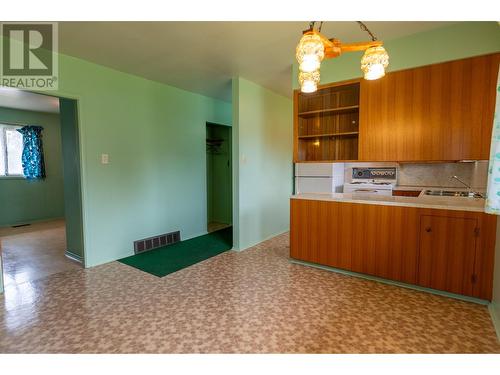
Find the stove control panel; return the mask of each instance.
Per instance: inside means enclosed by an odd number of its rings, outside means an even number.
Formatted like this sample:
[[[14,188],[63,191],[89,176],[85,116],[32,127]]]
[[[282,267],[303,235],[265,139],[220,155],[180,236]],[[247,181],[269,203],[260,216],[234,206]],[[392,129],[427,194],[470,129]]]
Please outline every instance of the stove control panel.
[[[376,168],[352,168],[352,178],[353,182],[356,181],[378,181],[383,180],[388,182],[391,181],[396,181],[397,177],[397,167],[388,167],[380,168]]]

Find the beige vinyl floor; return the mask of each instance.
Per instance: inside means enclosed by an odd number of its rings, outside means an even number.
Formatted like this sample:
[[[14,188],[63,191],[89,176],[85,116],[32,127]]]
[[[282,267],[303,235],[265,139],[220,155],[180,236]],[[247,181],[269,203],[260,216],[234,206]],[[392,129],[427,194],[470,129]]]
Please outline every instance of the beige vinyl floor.
[[[3,264],[4,280],[4,288],[15,288],[16,286],[26,282],[33,282],[39,279],[61,272],[83,268],[80,264],[67,258],[64,254],[66,245],[65,226],[64,220],[54,220],[50,221],[35,223],[30,225],[16,228],[0,228],[0,241]]]
[[[229,251],[162,278],[151,275],[118,262],[113,262],[92,268],[72,270],[52,275],[9,289],[0,298],[0,352],[5,353],[327,353],[500,353],[500,347],[486,306],[476,304],[289,263],[289,234],[284,234],[242,252]]]

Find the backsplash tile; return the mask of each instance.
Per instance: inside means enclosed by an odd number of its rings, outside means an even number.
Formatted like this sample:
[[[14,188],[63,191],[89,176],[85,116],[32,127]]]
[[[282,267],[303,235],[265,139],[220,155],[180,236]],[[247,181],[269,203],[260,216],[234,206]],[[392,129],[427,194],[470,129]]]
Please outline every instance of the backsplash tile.
[[[445,187],[462,188],[464,186],[450,176],[455,175],[474,188],[479,189],[486,189],[488,161],[480,161],[468,163],[439,163],[417,164],[400,164],[398,180],[398,184],[404,186],[426,186]]]
[[[477,162],[449,163],[393,163],[389,162],[371,163],[345,163],[345,181],[350,182],[352,177],[351,173],[353,167],[381,167],[396,166],[398,169],[398,185],[403,186],[445,187],[460,188],[465,187],[457,181],[451,178],[454,174],[477,190],[486,190],[488,161],[475,161]]]

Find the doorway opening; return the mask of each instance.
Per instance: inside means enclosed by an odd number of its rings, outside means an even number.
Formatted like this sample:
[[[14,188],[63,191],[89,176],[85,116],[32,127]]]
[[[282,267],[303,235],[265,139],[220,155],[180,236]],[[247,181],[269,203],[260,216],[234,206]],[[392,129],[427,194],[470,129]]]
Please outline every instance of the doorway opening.
[[[81,201],[80,165],[77,112],[77,100],[69,99],[8,88],[0,88],[0,180],[0,205],[2,209],[0,213],[0,292],[13,293],[38,280],[57,273],[81,269],[84,261],[83,234],[83,225]],[[26,169],[28,164],[36,171]]]
[[[207,232],[212,232],[232,226],[232,172],[231,157],[232,153],[231,134],[231,127],[223,125],[206,122],[206,137],[207,203]]]

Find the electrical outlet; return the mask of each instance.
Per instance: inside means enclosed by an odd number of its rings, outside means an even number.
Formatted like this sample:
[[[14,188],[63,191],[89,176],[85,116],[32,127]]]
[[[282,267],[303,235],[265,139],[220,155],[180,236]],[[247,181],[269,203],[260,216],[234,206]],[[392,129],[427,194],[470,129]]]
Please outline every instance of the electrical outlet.
[[[107,154],[101,154],[101,164],[109,164],[109,155]]]

